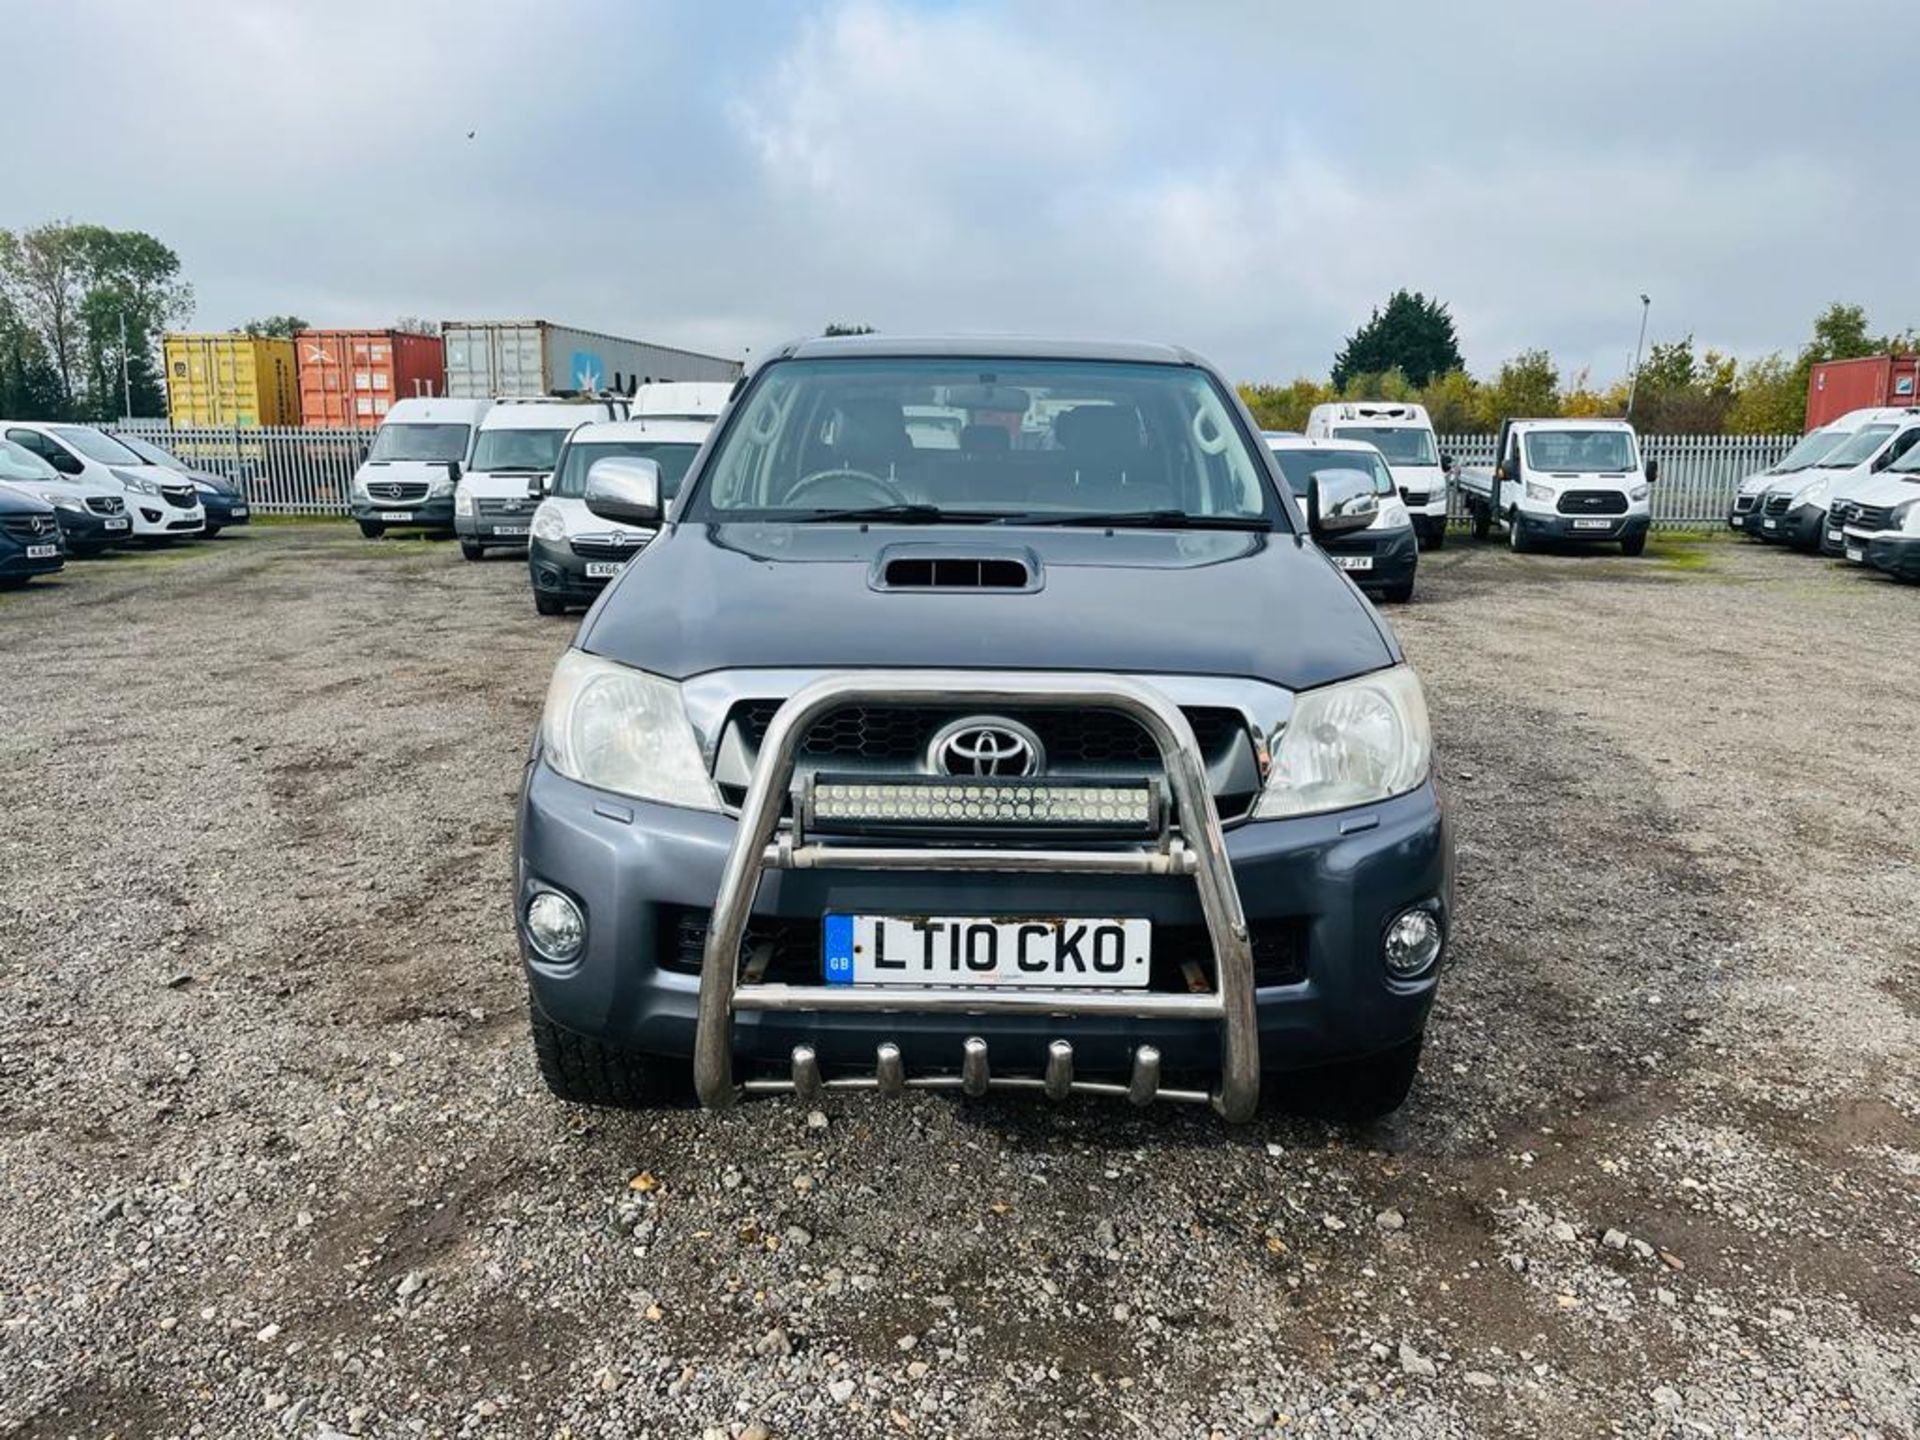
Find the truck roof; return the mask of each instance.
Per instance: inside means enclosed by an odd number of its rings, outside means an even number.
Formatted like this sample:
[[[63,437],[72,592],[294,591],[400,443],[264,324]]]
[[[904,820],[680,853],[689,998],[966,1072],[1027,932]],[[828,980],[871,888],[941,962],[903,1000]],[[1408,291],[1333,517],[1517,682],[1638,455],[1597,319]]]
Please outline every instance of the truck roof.
[[[435,397],[409,397],[396,400],[383,418],[382,423],[473,423],[485,415],[492,405],[491,400],[439,396]]]
[[[910,358],[932,357],[1030,359],[1061,359],[1195,365],[1210,368],[1199,356],[1181,347],[1148,342],[1098,341],[1045,337],[994,335],[939,335],[909,336],[872,334],[859,336],[815,337],[793,341],[772,351],[767,358],[840,358],[863,357]]]
[[[664,443],[702,443],[712,428],[712,420],[681,417],[638,417],[625,420],[591,422],[577,429],[572,438],[575,442],[602,442],[654,440]]]
[[[1503,423],[1515,428],[1524,427],[1541,430],[1580,430],[1611,429],[1622,430],[1632,433],[1635,427],[1625,419],[1606,417],[1542,417],[1538,418],[1513,418]]]
[[[1424,406],[1414,401],[1355,401],[1325,402],[1314,407],[1311,418],[1321,418],[1327,423],[1364,423],[1378,427],[1431,427],[1429,416]]]
[[[514,428],[545,429],[574,426],[584,422],[613,418],[613,405],[625,403],[605,400],[571,400],[555,398],[505,398],[493,404],[481,421],[481,428],[485,430]]]

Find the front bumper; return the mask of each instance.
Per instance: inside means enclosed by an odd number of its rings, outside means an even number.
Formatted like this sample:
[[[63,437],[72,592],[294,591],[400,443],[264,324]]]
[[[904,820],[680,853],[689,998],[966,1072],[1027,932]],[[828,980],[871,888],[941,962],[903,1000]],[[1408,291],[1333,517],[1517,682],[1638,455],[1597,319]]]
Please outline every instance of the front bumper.
[[[1870,534],[1850,530],[1846,537],[1847,547],[1860,549],[1868,566],[1902,580],[1920,581],[1920,536],[1897,532],[1877,532]]]
[[[1413,581],[1419,554],[1418,535],[1412,527],[1375,532],[1363,531],[1326,542],[1322,548],[1362,589],[1375,590],[1407,585]],[[1363,562],[1366,568],[1357,568],[1355,562]]]
[[[131,523],[126,515],[104,516],[90,510],[76,511],[62,508],[57,511],[63,536],[70,550],[94,550],[125,542],[133,535]]]
[[[0,535],[0,578],[14,579],[53,573],[63,569],[66,559],[66,551],[57,532],[31,542],[35,548],[51,545],[56,552],[51,556],[30,558],[28,554],[28,543],[17,541],[10,537]]]
[[[405,526],[443,530],[455,528],[454,502],[451,494],[415,502],[361,500],[357,498],[351,502],[350,512],[355,522],[380,524],[389,528]]]
[[[592,604],[611,579],[612,575],[589,575],[589,563],[620,564],[615,561],[591,562],[574,554],[569,543],[555,544],[530,536],[529,543],[529,579],[535,591],[572,604]],[[642,547],[636,546],[632,553],[639,554]]]
[[[1758,501],[1745,510],[1740,509],[1737,504],[1728,511],[1727,522],[1730,529],[1747,536],[1755,536],[1759,535],[1762,518]]]
[[[1304,978],[1253,991],[1261,1066],[1276,1071],[1378,1053],[1420,1033],[1438,980],[1434,971],[1406,983],[1390,979],[1380,956],[1384,928],[1402,908],[1428,901],[1448,924],[1453,868],[1449,831],[1431,783],[1391,801],[1333,814],[1241,824],[1225,832],[1227,856],[1251,930],[1285,922],[1299,938]],[[589,920],[585,952],[568,966],[555,966],[535,956],[521,932],[522,955],[537,1005],[560,1026],[654,1055],[692,1057],[701,980],[696,974],[664,967],[679,913],[712,911],[739,823],[729,816],[625,799],[572,782],[536,759],[527,771],[518,818],[516,915],[537,887],[573,895]],[[1065,1037],[1085,1071],[1124,1076],[1136,1046],[1158,1046],[1169,1072],[1214,1073],[1221,1063],[1221,1027],[1212,1020],[1147,1020],[1121,1015],[1044,1016],[741,1010],[732,1019],[733,1050],[743,1071],[784,1069],[795,1046],[811,1046],[824,1070],[871,1070],[877,1044],[892,1040],[908,1058],[958,1056],[966,1036],[989,1037],[996,1065],[1037,1073],[1045,1067],[1048,1041]],[[1190,878],[969,873],[768,870],[753,906],[753,919],[784,918],[816,924],[828,909],[861,913],[1005,915],[1106,914],[1147,917],[1158,927],[1202,925],[1203,909]]]
[[[454,529],[460,538],[487,546],[523,548],[529,546],[533,509],[530,505],[524,512],[511,515],[477,514],[471,515],[453,514]]]
[[[1805,505],[1796,507],[1780,515],[1766,514],[1760,519],[1758,533],[1763,540],[1787,544],[1797,549],[1815,550],[1822,544],[1827,512],[1825,508]]]
[[[129,493],[126,504],[132,525],[132,537],[139,539],[169,539],[192,538],[204,533],[206,526],[205,509],[199,505],[188,508],[174,506],[162,498]]]
[[[230,528],[251,523],[251,507],[245,498],[208,495],[203,495],[202,504],[208,528]]]
[[[1650,515],[1646,512],[1611,515],[1567,515],[1556,512],[1544,514],[1516,510],[1512,523],[1517,524],[1529,538],[1542,541],[1576,543],[1612,543],[1645,535],[1650,527]],[[1604,527],[1587,522],[1606,521]]]

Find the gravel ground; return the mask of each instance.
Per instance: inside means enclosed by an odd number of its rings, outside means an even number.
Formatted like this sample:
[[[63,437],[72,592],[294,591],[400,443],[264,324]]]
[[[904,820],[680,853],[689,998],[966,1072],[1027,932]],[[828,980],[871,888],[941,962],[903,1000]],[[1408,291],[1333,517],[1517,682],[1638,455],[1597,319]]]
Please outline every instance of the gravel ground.
[[[1920,894],[1915,878],[1920,594],[1820,562],[1723,543],[1622,558],[1526,556],[1460,543],[1423,561],[1420,600],[1391,616],[1427,682],[1460,846],[1460,923],[1416,1095],[1392,1121],[1360,1132],[1274,1117],[1237,1131],[1185,1110],[916,1098],[751,1103],[729,1114],[587,1112],[550,1102],[533,1069],[506,903],[513,796],[549,669],[573,627],[534,616],[519,563],[464,564],[447,544],[362,541],[337,526],[269,527],[184,551],[90,563],[0,603],[0,1335],[0,1435],[537,1436],[1529,1435],[1920,1436]]]

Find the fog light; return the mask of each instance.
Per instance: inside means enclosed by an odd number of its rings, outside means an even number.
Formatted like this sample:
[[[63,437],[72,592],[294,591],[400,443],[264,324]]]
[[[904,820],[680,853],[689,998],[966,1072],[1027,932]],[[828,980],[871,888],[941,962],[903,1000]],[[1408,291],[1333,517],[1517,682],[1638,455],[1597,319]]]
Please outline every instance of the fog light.
[[[1433,965],[1439,954],[1442,943],[1441,925],[1431,910],[1416,908],[1404,911],[1389,925],[1384,944],[1384,958],[1390,972],[1398,978],[1406,979],[1419,975]]]
[[[552,891],[544,891],[532,897],[527,906],[525,923],[530,943],[543,958],[556,962],[567,962],[574,958],[583,947],[585,936],[585,921],[577,905],[568,897]]]

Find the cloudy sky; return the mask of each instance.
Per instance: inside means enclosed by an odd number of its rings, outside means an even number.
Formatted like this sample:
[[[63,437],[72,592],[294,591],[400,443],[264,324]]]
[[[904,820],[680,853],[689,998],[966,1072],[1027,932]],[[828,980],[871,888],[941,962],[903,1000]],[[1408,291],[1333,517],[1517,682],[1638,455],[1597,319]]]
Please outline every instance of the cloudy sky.
[[[1471,369],[1537,344],[1603,380],[1628,369],[1642,290],[1652,293],[1654,338],[1685,334],[1744,355],[1797,346],[1828,299],[1863,302],[1878,329],[1920,325],[1914,277],[1920,194],[1905,156],[1920,125],[1906,9],[1851,0],[1593,0],[1589,3],[1374,4],[1363,22],[1330,7],[1272,3],[911,3],[907,0],[547,3],[0,0],[10,114],[40,117],[7,145],[0,226],[67,217],[150,231],[179,251],[208,329],[287,310],[322,324],[384,324],[399,316],[540,318],[736,355],[840,319],[887,329],[1045,332],[1178,340],[1245,379],[1323,375],[1342,336],[1395,286],[1423,289],[1451,305]]]

